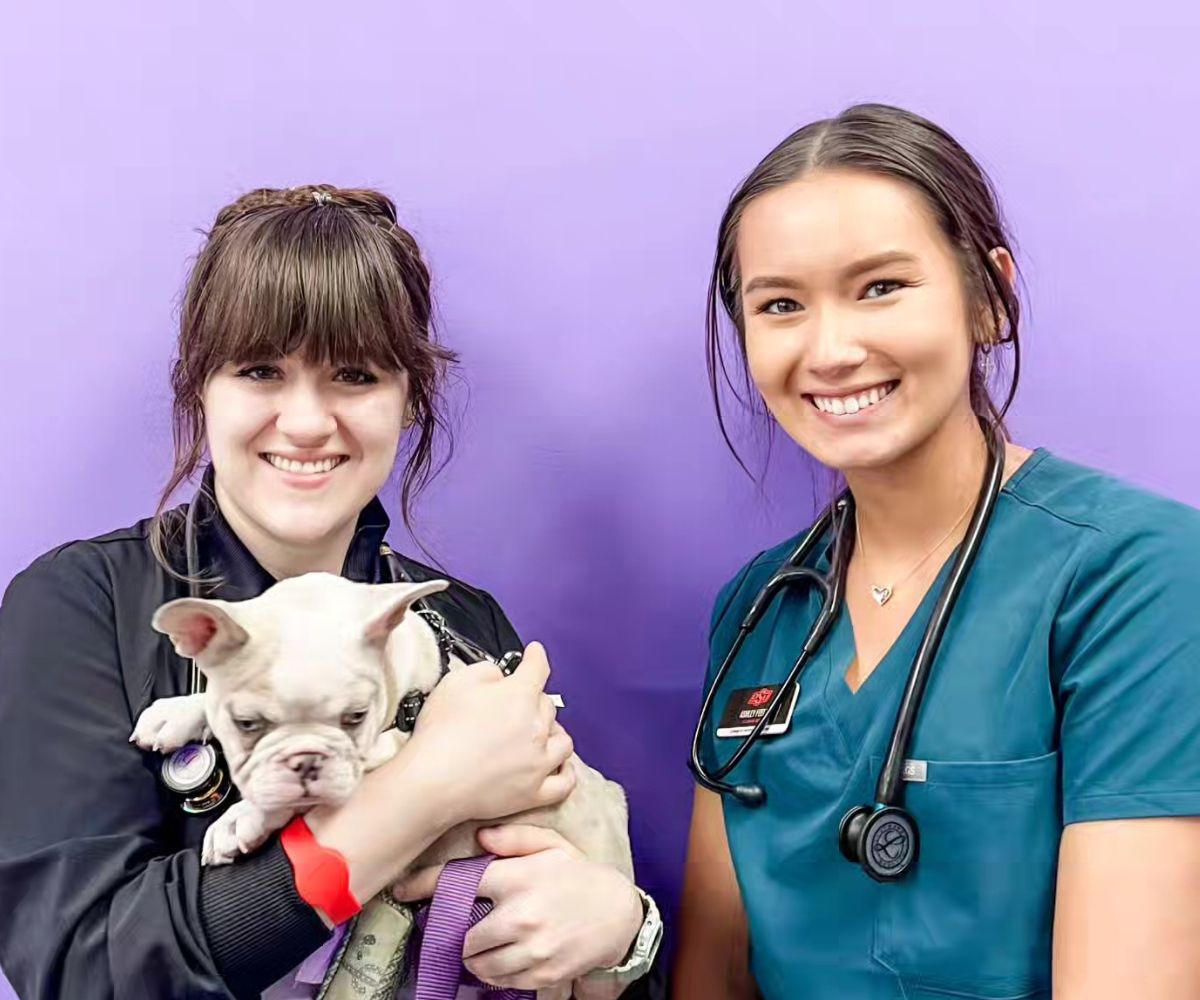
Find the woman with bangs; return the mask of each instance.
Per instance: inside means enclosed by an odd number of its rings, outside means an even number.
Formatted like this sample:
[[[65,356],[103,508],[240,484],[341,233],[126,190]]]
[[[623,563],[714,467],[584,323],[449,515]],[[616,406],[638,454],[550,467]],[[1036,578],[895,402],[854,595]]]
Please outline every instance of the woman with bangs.
[[[398,224],[392,202],[377,192],[319,186],[252,192],[220,211],[187,283],[173,378],[176,461],[154,516],[94,539],[70,542],[37,559],[13,581],[0,608],[0,839],[0,964],[23,999],[316,996],[290,974],[328,940],[334,919],[301,896],[291,856],[277,838],[231,866],[201,866],[203,833],[221,811],[185,812],[160,777],[161,760],[127,742],[136,718],[155,699],[188,693],[188,666],[148,624],[157,606],[187,594],[198,575],[203,594],[233,601],[257,596],[280,579],[320,570],[367,583],[386,579],[387,514],[377,496],[402,456],[401,510],[407,525],[413,498],[431,476],[442,433],[441,386],[456,356],[432,337],[429,275],[413,237]],[[366,901],[388,887],[425,848],[461,819],[496,819],[566,798],[574,779],[562,766],[573,750],[543,689],[549,669],[543,649],[532,642],[512,678],[486,662],[454,672],[430,696],[405,752],[369,775],[343,806],[313,809],[304,819],[316,844],[343,856],[353,898]],[[479,888],[496,906],[466,937],[466,966],[484,982],[522,990],[569,980],[580,998],[615,998],[648,968],[647,956],[627,957],[655,908],[617,871],[588,861],[550,830],[507,825],[481,832],[481,847],[497,856]],[[491,595],[454,579],[431,603],[452,629],[496,658],[523,645]],[[417,581],[445,575],[401,555],[402,575]],[[200,487],[188,505],[168,507],[177,489],[200,473]]]

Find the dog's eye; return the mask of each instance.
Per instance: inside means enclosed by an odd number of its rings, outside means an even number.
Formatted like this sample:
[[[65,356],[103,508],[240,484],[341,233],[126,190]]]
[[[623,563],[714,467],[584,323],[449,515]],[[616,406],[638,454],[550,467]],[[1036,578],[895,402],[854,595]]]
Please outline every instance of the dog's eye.
[[[366,709],[355,711],[345,713],[341,718],[341,724],[343,728],[354,728],[362,724],[368,714]]]
[[[265,725],[265,721],[260,718],[240,718],[234,717],[232,721],[239,732],[248,735],[252,735],[261,732]]]

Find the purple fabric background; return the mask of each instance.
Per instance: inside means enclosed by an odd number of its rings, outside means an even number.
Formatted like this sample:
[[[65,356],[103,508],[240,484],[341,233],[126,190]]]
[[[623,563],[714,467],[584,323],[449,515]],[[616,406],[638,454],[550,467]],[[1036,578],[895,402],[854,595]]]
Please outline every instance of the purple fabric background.
[[[641,881],[674,909],[691,791],[684,763],[705,662],[705,625],[716,588],[761,547],[799,529],[812,512],[813,478],[786,446],[762,496],[724,453],[707,400],[702,347],[703,297],[716,222],[736,181],[792,127],[861,99],[889,100],[924,112],[953,130],[993,173],[1016,231],[1030,297],[1025,376],[1015,421],[1019,439],[1113,471],[1191,503],[1200,503],[1192,434],[1197,421],[1196,257],[1200,14],[1183,0],[1126,5],[1018,0],[1002,7],[949,0],[841,5],[765,2],[474,3],[242,4],[20,4],[0,38],[0,364],[5,488],[0,493],[0,585],[48,546],[129,523],[150,511],[169,464],[167,369],[185,263],[219,205],[252,186],[325,181],[385,188],[425,247],[435,272],[442,336],[464,355],[457,456],[420,508],[421,535],[451,570],[494,591],[524,635],[547,643],[581,753],[629,788]]]

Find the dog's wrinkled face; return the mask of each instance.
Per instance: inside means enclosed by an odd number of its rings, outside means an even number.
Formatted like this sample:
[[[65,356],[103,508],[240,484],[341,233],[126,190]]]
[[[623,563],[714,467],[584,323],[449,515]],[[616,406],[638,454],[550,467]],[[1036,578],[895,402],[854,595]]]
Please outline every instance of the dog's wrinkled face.
[[[390,720],[398,696],[387,658],[403,654],[401,628],[411,602],[448,586],[445,581],[379,585],[358,584],[330,574],[314,573],[281,581],[259,597],[239,603],[189,598],[166,603],[156,614],[152,625],[169,636],[180,655],[194,658],[206,678],[206,709],[209,726],[224,750],[233,781],[245,798],[264,810],[302,811],[316,804],[339,804],[349,796],[363,775],[363,758]]]

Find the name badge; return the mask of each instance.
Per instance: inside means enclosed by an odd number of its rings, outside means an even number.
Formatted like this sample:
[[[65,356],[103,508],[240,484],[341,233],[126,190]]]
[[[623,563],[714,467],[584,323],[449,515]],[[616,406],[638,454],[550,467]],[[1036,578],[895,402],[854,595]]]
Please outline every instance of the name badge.
[[[904,781],[913,782],[927,782],[927,762],[923,760],[915,760],[909,759],[904,761],[902,773],[902,777]]]
[[[766,713],[771,702],[782,686],[780,683],[734,690],[729,697],[715,735],[720,738],[744,737],[749,735]],[[790,694],[785,691],[761,734],[770,737],[788,732],[799,692],[799,684],[793,684]]]

